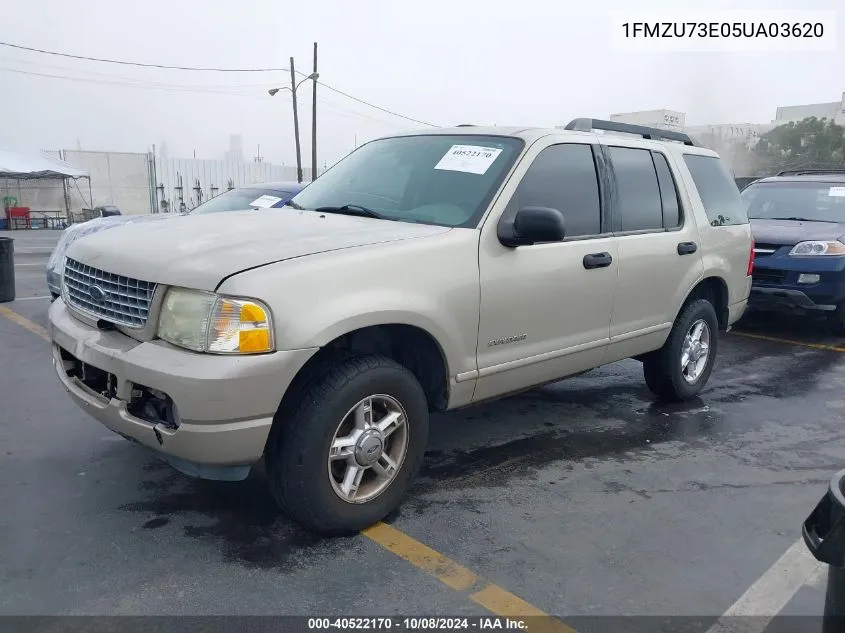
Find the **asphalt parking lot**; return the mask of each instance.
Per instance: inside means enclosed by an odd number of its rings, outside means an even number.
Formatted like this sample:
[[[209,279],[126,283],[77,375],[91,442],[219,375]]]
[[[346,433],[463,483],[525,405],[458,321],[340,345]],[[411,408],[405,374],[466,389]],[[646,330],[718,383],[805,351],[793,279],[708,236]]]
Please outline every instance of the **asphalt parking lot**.
[[[332,540],[313,537],[290,524],[274,507],[260,473],[241,483],[227,484],[189,479],[102,427],[74,405],[54,379],[46,337],[47,292],[42,270],[57,234],[33,231],[16,242],[17,301],[0,305],[0,509],[0,614],[170,614],[449,615],[541,612],[556,615],[579,632],[578,616],[607,615],[716,616],[725,615],[821,614],[825,574],[799,543],[801,523],[826,489],[830,476],[845,466],[845,340],[831,338],[819,324],[780,318],[751,319],[723,338],[718,363],[702,398],[683,405],[656,404],[644,384],[639,363],[627,361],[496,403],[435,417],[424,469],[399,512],[365,534]]]

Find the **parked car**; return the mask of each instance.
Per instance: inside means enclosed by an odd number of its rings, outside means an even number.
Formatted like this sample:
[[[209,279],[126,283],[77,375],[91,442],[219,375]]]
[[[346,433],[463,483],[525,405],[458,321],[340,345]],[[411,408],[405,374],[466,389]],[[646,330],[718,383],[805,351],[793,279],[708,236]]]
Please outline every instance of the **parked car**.
[[[46,277],[48,288],[54,300],[61,294],[61,271],[67,249],[75,240],[87,235],[131,223],[163,220],[185,214],[175,213],[168,213],[136,215],[121,215],[118,207],[96,207],[100,211],[97,218],[81,223],[72,225],[64,230],[47,264]],[[263,208],[278,208],[283,206],[297,193],[303,189],[305,185],[297,182],[273,182],[243,186],[229,190],[201,204],[187,213],[194,214],[216,213],[226,211]]]
[[[812,170],[781,172],[776,176],[759,179],[742,190],[756,245],[752,292],[749,305],[753,310],[825,314],[834,332],[845,336],[845,169],[839,170]]]
[[[117,206],[111,205],[107,205],[103,206],[97,206],[94,210],[98,217],[107,217],[118,216],[122,215],[120,210]]]
[[[105,426],[148,447],[183,473],[214,479],[242,480],[262,457],[273,496],[289,515],[310,529],[329,535],[357,530],[385,517],[398,506],[425,453],[430,412],[451,410],[511,394],[632,356],[642,362],[646,385],[661,399],[694,399],[706,385],[718,351],[719,335],[743,314],[751,285],[752,235],[738,189],[716,152],[697,146],[684,134],[581,118],[566,129],[460,127],[385,137],[360,146],[289,201],[292,212],[232,212],[221,218],[199,214],[131,226],[75,242],[68,249],[62,296],[48,310],[55,371],[71,398]]]

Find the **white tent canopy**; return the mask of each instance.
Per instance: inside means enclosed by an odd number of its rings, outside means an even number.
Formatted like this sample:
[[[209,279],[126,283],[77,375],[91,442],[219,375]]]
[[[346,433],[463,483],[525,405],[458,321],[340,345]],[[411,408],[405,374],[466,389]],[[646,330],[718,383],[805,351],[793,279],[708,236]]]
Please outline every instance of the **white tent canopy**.
[[[42,152],[37,154],[23,154],[6,150],[0,149],[0,177],[25,179],[46,178],[85,178],[89,176],[88,172],[77,168],[66,162]]]

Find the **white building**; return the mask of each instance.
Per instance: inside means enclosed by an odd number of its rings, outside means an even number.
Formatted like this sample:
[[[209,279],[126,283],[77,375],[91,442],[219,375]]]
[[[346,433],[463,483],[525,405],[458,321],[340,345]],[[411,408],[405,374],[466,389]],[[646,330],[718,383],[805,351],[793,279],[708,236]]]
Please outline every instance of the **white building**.
[[[640,125],[662,129],[677,131],[681,131],[684,127],[685,123],[685,114],[677,111],[665,109],[657,109],[659,110],[640,111],[624,113],[610,114],[610,121]]]
[[[843,92],[840,100],[835,102],[789,106],[781,106],[776,109],[776,115],[772,123],[778,125],[794,121],[795,122],[811,117],[832,119],[836,123],[840,125],[845,125],[845,92]]]

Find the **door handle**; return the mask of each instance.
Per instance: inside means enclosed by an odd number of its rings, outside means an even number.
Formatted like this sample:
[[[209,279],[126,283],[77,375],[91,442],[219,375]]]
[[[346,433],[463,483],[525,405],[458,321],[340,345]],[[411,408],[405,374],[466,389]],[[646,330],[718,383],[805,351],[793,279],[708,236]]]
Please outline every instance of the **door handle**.
[[[583,259],[583,265],[585,269],[592,269],[606,267],[610,266],[612,261],[612,256],[606,252],[598,253],[585,255]]]
[[[677,249],[678,255],[685,255],[695,253],[697,250],[697,244],[694,242],[683,242],[678,244]]]

